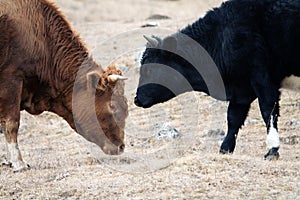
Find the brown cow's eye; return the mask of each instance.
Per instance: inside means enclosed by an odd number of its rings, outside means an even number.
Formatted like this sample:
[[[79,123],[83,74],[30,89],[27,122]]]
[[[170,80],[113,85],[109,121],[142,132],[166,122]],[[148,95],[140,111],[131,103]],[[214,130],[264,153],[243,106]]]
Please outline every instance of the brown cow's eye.
[[[110,107],[113,112],[115,112],[117,109],[117,107],[113,104],[111,104]]]

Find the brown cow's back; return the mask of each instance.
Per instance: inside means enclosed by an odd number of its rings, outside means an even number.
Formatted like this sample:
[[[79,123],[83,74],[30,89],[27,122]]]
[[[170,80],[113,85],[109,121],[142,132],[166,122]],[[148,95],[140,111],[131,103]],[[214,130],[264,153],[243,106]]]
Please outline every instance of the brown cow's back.
[[[0,58],[0,70],[4,64],[9,61],[9,59],[11,56],[11,52],[10,41],[13,39],[14,29],[11,25],[7,15],[4,15],[0,16],[0,56],[1,60]]]
[[[45,23],[40,11],[42,8],[42,1],[36,0],[1,0],[0,7],[0,15],[8,15],[9,19],[13,21],[15,25],[15,30],[18,36],[18,40],[19,48],[21,48],[24,55],[29,56],[33,56],[37,58],[40,53],[46,53],[46,46],[42,42],[46,33],[45,27]],[[34,43],[31,41],[37,41]]]
[[[17,47],[16,51],[18,56],[22,56],[23,62],[30,63],[34,63],[36,68],[35,73],[42,80],[46,82],[51,81],[59,82],[60,81],[69,79],[70,69],[76,70],[75,66],[79,66],[83,62],[83,58],[87,58],[88,54],[87,50],[82,44],[79,37],[74,32],[64,17],[53,4],[47,1],[43,0],[0,0],[0,16],[5,15],[12,21],[16,35],[15,42]],[[26,58],[30,58],[30,60],[26,60]]]

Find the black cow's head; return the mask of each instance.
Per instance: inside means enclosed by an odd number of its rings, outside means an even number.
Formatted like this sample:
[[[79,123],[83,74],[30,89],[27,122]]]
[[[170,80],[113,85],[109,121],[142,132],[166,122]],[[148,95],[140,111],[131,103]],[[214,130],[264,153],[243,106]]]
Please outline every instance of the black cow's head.
[[[148,42],[147,46],[142,58],[141,63],[139,84],[136,95],[135,100],[135,105],[146,108],[150,107],[155,104],[164,102],[174,97],[180,93],[183,93],[185,89],[182,85],[185,80],[184,75],[185,71],[183,71],[182,66],[186,64],[184,59],[180,58],[177,54],[177,39],[172,36],[162,39],[155,37],[145,37]]]

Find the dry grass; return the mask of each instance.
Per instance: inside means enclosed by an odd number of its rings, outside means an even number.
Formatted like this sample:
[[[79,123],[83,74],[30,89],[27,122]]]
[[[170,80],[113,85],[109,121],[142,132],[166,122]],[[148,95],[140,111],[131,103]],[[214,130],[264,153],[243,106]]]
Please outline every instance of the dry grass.
[[[146,110],[135,107],[132,103],[138,76],[133,55],[120,58],[117,62],[119,66],[128,66],[125,72],[130,78],[126,86],[126,94],[129,100],[130,112],[126,128],[126,153],[120,157],[109,157],[103,154],[100,149],[89,143],[80,136],[72,131],[62,119],[50,113],[45,113],[39,116],[32,116],[23,112],[20,133],[20,146],[24,159],[32,166],[31,170],[20,173],[13,173],[11,169],[4,167],[0,167],[0,199],[222,199],[300,199],[300,133],[300,94],[289,91],[284,91],[281,103],[281,114],[279,126],[282,143],[280,151],[281,155],[280,159],[275,162],[264,161],[266,131],[256,101],[252,107],[244,127],[239,133],[236,150],[233,155],[219,155],[218,151],[223,136],[217,133],[209,134],[209,130],[226,129],[226,103],[218,102],[202,94],[196,93],[185,94],[168,102]],[[84,1],[64,0],[58,3],[76,28],[86,40],[87,44],[92,48],[101,41],[116,34],[136,28],[143,24],[151,14],[164,14],[170,16],[172,20],[164,20],[160,22],[162,26],[170,28],[174,31],[204,14],[205,10],[222,2],[218,0],[202,1],[189,0],[185,1],[140,0]],[[175,139],[150,142],[146,139],[153,138],[164,123],[168,123],[180,132],[181,136]],[[4,146],[1,142],[0,149],[0,156],[4,155]],[[96,56],[104,52],[95,52]]]

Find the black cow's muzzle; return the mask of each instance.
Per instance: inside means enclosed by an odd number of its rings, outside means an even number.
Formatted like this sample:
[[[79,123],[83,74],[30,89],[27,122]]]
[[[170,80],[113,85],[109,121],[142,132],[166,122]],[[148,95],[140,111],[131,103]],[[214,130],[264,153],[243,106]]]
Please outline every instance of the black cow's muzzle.
[[[137,96],[136,96],[134,100],[135,105],[139,107],[142,107],[142,105]]]
[[[138,97],[137,95],[134,100],[135,105],[139,107],[148,108],[152,106],[153,104],[149,101],[141,101]]]

